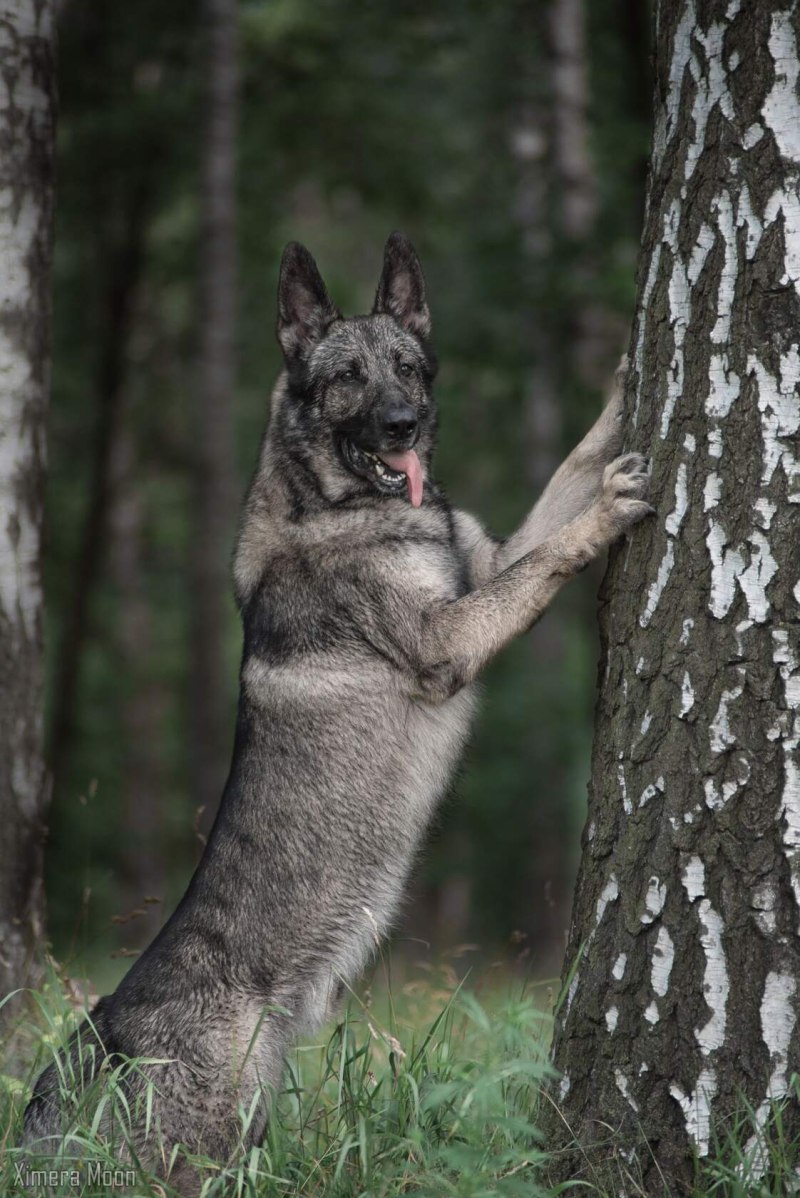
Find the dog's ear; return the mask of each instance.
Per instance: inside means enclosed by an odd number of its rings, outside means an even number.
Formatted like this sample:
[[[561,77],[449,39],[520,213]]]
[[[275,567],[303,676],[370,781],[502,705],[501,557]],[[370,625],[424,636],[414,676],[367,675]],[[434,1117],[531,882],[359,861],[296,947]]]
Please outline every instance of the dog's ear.
[[[287,361],[303,356],[325,333],[332,322],[341,318],[341,314],[332,302],[315,262],[308,250],[299,243],[293,242],[286,246],[281,261],[278,294],[278,312],[277,335]]]
[[[401,232],[393,232],[386,243],[382,275],[378,286],[373,310],[373,314],[387,314],[393,316],[403,328],[424,340],[429,337],[431,325],[429,311],[426,301],[425,280],[415,249],[409,240]]]

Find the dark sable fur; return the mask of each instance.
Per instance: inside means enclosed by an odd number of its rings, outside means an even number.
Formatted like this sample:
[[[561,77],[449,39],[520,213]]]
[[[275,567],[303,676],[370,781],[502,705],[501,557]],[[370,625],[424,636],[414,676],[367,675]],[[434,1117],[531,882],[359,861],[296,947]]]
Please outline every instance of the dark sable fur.
[[[244,1141],[258,1142],[267,1118],[267,1091],[279,1085],[286,1046],[297,1031],[318,1025],[390,925],[420,838],[459,758],[474,706],[472,683],[488,659],[538,617],[563,583],[647,511],[644,463],[636,454],[613,460],[619,448],[619,393],[559,471],[520,530],[503,544],[487,536],[474,518],[453,510],[429,474],[436,432],[430,324],[421,269],[410,243],[398,233],[390,238],[372,315],[344,320],[330,300],[312,258],[297,244],[287,248],[280,273],[278,334],[287,364],[273,395],[271,419],[243,513],[234,568],[235,588],[244,628],[240,699],[232,767],[208,846],[186,894],[162,932],[92,1017],[105,1052],[170,1060],[146,1069],[159,1087],[154,1112],[161,1136],[225,1160],[240,1136],[236,1108],[261,1093],[261,1105]],[[70,1120],[59,1100],[56,1070],[51,1067],[40,1078],[26,1115],[27,1138],[57,1137]],[[413,441],[425,475],[423,503],[413,509],[402,484],[372,473],[370,453],[404,449]],[[409,416],[400,441],[386,415],[398,410]],[[140,1081],[127,1082],[134,1099]]]

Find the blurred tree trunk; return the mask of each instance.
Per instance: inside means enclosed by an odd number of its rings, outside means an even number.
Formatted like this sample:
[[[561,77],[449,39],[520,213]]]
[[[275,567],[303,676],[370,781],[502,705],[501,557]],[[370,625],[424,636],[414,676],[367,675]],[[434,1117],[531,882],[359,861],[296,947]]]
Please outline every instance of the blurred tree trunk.
[[[53,5],[43,0],[0,2],[0,43],[3,59],[3,86],[0,107],[0,461],[0,821],[0,996],[26,983],[43,940],[44,906],[42,867],[49,784],[43,758],[42,727],[43,681],[43,603],[41,560],[50,333],[50,277],[52,237],[55,88]]]
[[[800,139],[798,3],[729,4],[726,9],[683,1],[659,7],[657,35],[657,114],[628,395],[631,447],[651,455],[657,518],[614,552],[604,586],[601,622],[603,653],[589,808],[567,960],[568,994],[557,1021],[553,1060],[563,1076],[550,1130],[557,1141],[568,1127],[581,1144],[565,1154],[562,1175],[620,1187],[625,1154],[637,1147],[646,1193],[689,1193],[692,1149],[705,1155],[745,1097],[763,1128],[771,1099],[785,1097],[800,1051],[800,939],[800,456]]]
[[[142,273],[149,210],[152,191],[151,164],[125,199],[125,212],[98,211],[100,258],[107,273],[101,292],[100,315],[100,346],[96,380],[96,402],[97,422],[95,427],[88,503],[82,527],[72,595],[65,617],[58,656],[50,741],[50,757],[57,794],[66,772],[67,761],[74,736],[82,658],[89,632],[92,599],[107,550],[112,506],[112,465],[117,438],[120,434],[120,417],[126,370],[126,355],[131,328],[134,299]]]
[[[225,648],[230,598],[229,561],[233,543],[235,514],[235,489],[233,417],[236,352],[236,203],[235,180],[238,91],[238,6],[236,0],[206,0],[208,51],[207,80],[207,122],[202,185],[202,228],[200,362],[193,432],[196,438],[196,470],[192,540],[192,598],[190,721],[191,792],[195,805],[204,808],[206,824],[218,804],[230,757],[233,724],[232,685]]]
[[[597,213],[597,178],[589,147],[589,111],[590,101],[585,0],[553,0],[549,13],[552,52],[553,120],[553,152],[555,176],[558,182],[558,218],[565,237],[573,241],[585,240],[592,232]]]
[[[126,918],[133,910],[145,914],[155,906],[149,900],[163,898],[165,885],[164,779],[161,758],[167,714],[166,696],[158,680],[158,653],[154,642],[153,613],[147,591],[142,464],[137,448],[131,404],[125,402],[120,431],[112,457],[113,508],[111,520],[111,570],[118,598],[115,628],[121,671],[125,684],[121,710],[125,749],[122,804],[123,841],[122,852],[121,902],[124,922],[122,938],[126,945],[139,947],[153,932],[141,918]]]
[[[628,112],[638,118],[644,128],[649,127],[652,117],[652,99],[653,85],[652,68],[653,0],[623,0],[619,22],[625,49],[626,106]],[[634,164],[635,176],[639,185],[637,189],[637,205],[632,217],[638,230],[642,225],[649,165],[647,147],[643,144]]]
[[[587,35],[588,8],[585,0],[553,0],[549,13],[553,98],[552,130],[554,191],[552,199],[556,236],[557,272],[570,271],[572,277],[563,340],[572,372],[582,386],[596,392],[606,387],[610,373],[617,361],[622,331],[609,323],[609,314],[592,296],[596,254],[593,242],[599,207],[599,184],[590,146],[590,86]]]
[[[526,32],[525,44],[532,47],[539,39],[549,46],[550,74],[537,72],[533,60],[528,63],[527,99],[512,137],[512,148],[519,167],[515,214],[523,245],[526,293],[533,299],[528,334],[532,363],[525,400],[526,464],[533,492],[540,493],[564,456],[566,391],[573,371],[581,373],[594,352],[595,329],[591,312],[579,303],[570,303],[564,312],[558,304],[560,265],[565,252],[571,261],[581,260],[597,216],[597,183],[589,146],[589,84],[584,0],[553,0],[546,12],[532,15],[540,28]],[[525,928],[538,959],[551,962],[563,949],[563,918],[568,898],[562,847],[568,835],[570,812],[563,795],[568,785],[569,763],[562,729],[572,713],[565,678],[569,616],[560,608],[533,627],[528,638],[534,668],[554,680],[547,690],[547,705],[535,717],[540,730],[530,768],[537,781],[530,836],[529,883],[519,897],[518,925]]]

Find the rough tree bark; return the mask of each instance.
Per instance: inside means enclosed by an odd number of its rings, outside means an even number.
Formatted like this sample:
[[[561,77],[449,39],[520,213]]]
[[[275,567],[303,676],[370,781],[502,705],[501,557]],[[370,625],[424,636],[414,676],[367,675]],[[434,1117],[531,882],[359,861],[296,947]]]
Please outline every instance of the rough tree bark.
[[[613,554],[604,588],[601,624],[603,648],[589,807],[567,959],[568,993],[557,1021],[553,1060],[562,1074],[553,1134],[568,1126],[582,1146],[564,1158],[569,1176],[612,1168],[618,1190],[627,1151],[647,1139],[638,1159],[648,1191],[677,1194],[690,1184],[693,1153],[713,1152],[715,1128],[734,1112],[744,1094],[763,1126],[771,1099],[783,1097],[799,1052],[800,939],[800,453],[800,58],[800,3],[713,2],[661,4],[657,21],[657,113],[628,398],[629,447],[651,454],[657,518]]]
[[[236,278],[236,225],[235,160],[238,84],[238,6],[235,0],[205,0],[208,37],[207,130],[203,169],[200,360],[194,428],[196,435],[196,477],[192,539],[192,603],[190,720],[191,728],[190,780],[193,803],[204,808],[206,824],[218,804],[229,761],[233,715],[231,682],[228,676],[225,640],[230,589],[229,568],[235,513],[235,483],[233,437],[233,406],[235,378]]]
[[[26,983],[43,934],[42,856],[49,788],[43,757],[42,728],[43,671],[42,666],[43,610],[41,543],[45,460],[45,423],[49,377],[50,273],[52,233],[55,93],[53,5],[45,0],[14,0],[0,3],[0,311],[0,682],[0,996]]]

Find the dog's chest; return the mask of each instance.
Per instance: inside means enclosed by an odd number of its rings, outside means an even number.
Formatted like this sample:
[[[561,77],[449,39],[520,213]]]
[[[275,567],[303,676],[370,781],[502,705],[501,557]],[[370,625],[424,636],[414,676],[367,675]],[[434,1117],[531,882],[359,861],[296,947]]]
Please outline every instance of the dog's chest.
[[[420,820],[427,822],[435,806],[447,790],[469,735],[477,703],[477,693],[475,687],[464,687],[453,697],[441,704],[430,704],[413,700],[409,701],[405,722],[408,750],[405,766],[408,781],[407,794]]]
[[[445,702],[428,702],[419,691],[414,670],[426,651],[423,636],[427,613],[443,603],[456,601],[468,591],[465,567],[454,545],[443,537],[420,537],[383,546],[372,593],[382,597],[380,623],[388,654],[394,660],[387,695],[382,701],[383,717],[379,722],[382,748],[394,744],[392,767],[405,808],[414,826],[424,825],[447,788],[470,731],[476,700],[475,689],[466,686]]]
[[[385,555],[384,561],[392,578],[393,583],[409,594],[409,600],[415,608],[425,607],[431,602],[451,601],[461,597],[468,589],[466,566],[455,544],[434,537],[397,545],[392,553]]]

